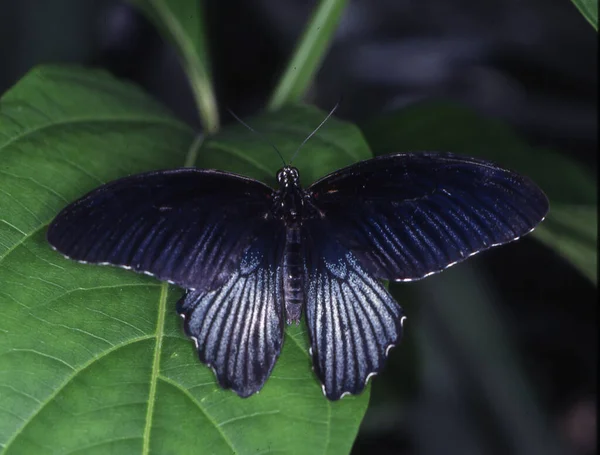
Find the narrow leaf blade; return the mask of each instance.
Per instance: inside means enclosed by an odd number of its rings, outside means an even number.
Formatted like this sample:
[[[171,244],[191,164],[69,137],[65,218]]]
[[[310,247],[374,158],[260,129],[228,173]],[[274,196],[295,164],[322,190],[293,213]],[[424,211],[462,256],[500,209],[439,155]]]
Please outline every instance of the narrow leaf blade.
[[[572,0],[573,3],[581,13],[588,22],[593,26],[596,31],[598,31],[598,2],[594,0]]]
[[[275,89],[268,106],[268,110],[275,111],[284,105],[300,102],[320,67],[321,62],[329,48],[341,16],[348,0],[321,0],[312,15],[281,78]]]
[[[201,2],[194,0],[130,0],[149,17],[163,34],[169,40],[176,46],[196,100],[199,115],[206,133],[210,134],[216,132],[219,127],[219,118],[217,105],[211,78],[210,64],[205,35],[204,12]]]

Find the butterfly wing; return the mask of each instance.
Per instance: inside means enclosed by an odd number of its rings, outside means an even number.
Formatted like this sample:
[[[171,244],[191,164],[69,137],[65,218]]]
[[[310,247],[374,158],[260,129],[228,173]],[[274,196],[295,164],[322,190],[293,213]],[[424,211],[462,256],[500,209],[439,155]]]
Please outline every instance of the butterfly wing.
[[[320,223],[313,221],[304,225],[305,271],[306,316],[315,373],[321,382],[324,394],[331,400],[336,400],[349,393],[358,394],[363,390],[369,377],[382,369],[389,349],[398,342],[401,335],[403,315],[401,309],[378,280],[374,278],[365,270],[352,252],[337,242],[331,233],[323,229]]]
[[[101,186],[67,207],[51,222],[47,235],[48,242],[67,257],[84,262],[110,264],[149,274],[189,289],[208,290],[218,288],[237,266],[243,253],[264,221],[263,217],[270,209],[271,189],[258,181],[218,171],[185,168],[134,175]]]
[[[415,280],[439,271],[485,249],[512,241],[529,232],[543,219],[548,210],[548,200],[542,191],[529,179],[482,160],[441,153],[416,153],[387,155],[353,165],[329,175],[312,185],[308,190],[326,225],[335,232],[339,240],[357,256],[365,269],[379,278],[391,280]]]
[[[208,292],[191,291],[178,302],[178,312],[184,317],[186,334],[194,339],[201,361],[213,368],[219,383],[223,388],[230,388],[244,398],[261,389],[272,370],[281,349],[283,337],[283,291],[280,264],[285,238],[283,225],[272,221],[261,228],[261,233],[244,254],[238,267],[221,287]]]

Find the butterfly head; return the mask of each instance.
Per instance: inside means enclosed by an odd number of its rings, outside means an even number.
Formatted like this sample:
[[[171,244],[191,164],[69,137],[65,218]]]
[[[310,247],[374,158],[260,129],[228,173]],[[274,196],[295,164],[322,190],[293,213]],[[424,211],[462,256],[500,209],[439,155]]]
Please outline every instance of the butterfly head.
[[[278,171],[277,178],[279,185],[279,189],[275,191],[273,214],[277,217],[283,220],[290,225],[295,224],[306,215],[304,210],[306,194],[300,187],[299,173],[297,169],[291,166],[286,166]]]
[[[299,172],[297,168],[290,166],[286,166],[278,171],[277,176],[277,180],[279,184],[281,189],[287,189],[285,188],[295,187],[299,186]]]

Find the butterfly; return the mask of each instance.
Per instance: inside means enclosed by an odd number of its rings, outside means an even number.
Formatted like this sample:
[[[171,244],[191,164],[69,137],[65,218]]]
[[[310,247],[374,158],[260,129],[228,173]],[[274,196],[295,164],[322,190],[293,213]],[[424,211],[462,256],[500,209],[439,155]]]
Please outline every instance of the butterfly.
[[[187,290],[177,305],[187,335],[194,341],[201,361],[212,368],[220,385],[246,398],[263,388],[282,349],[285,324],[296,323],[305,315],[314,370],[326,397],[331,400],[362,392],[369,378],[382,370],[389,350],[400,341],[405,316],[381,280],[412,281],[431,275],[486,249],[513,241],[535,229],[550,208],[546,196],[530,179],[483,160],[444,153],[396,153],[363,161],[329,174],[305,189],[300,186],[298,169],[286,164],[277,173],[278,187],[274,189],[256,180],[223,171],[193,168],[154,171],[122,178],[97,188],[62,210],[49,226],[46,240],[66,257],[82,262],[117,266],[156,277]]]

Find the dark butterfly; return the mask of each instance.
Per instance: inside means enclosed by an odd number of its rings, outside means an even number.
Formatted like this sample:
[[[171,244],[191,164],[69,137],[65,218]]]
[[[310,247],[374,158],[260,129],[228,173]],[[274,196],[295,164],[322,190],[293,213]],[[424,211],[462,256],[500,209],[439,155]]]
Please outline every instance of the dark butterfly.
[[[306,189],[300,188],[298,170],[286,165],[277,174],[279,188],[275,190],[258,181],[221,171],[187,168],[152,172],[127,177],[102,186],[65,208],[51,224],[46,237],[52,246],[69,258],[82,262],[114,265],[145,273],[188,290],[176,307],[185,321],[185,331],[195,342],[201,361],[212,367],[221,386],[246,397],[261,389],[271,372],[282,347],[285,320],[295,323],[305,311],[315,373],[321,381],[325,395],[331,400],[362,392],[369,377],[381,371],[389,349],[401,339],[403,312],[379,280],[411,281],[436,273],[480,251],[518,239],[532,230],[548,212],[548,200],[542,191],[529,179],[482,160],[439,153],[405,153],[379,157],[355,164],[324,177]]]

